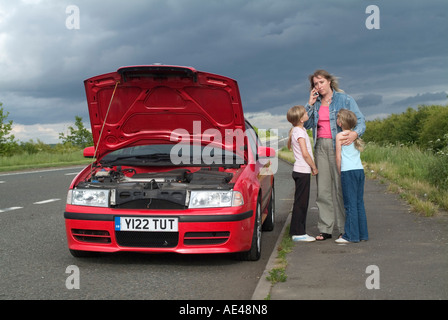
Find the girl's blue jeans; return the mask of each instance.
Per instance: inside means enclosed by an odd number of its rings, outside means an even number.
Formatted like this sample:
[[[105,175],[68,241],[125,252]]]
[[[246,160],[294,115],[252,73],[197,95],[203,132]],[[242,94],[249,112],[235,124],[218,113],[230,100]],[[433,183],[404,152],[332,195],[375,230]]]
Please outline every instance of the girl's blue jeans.
[[[364,195],[364,189],[365,177],[363,168],[358,170],[341,171],[341,183],[346,216],[345,227],[345,231],[343,238],[351,242],[358,242],[362,240],[368,240],[368,236],[367,221],[363,197]]]

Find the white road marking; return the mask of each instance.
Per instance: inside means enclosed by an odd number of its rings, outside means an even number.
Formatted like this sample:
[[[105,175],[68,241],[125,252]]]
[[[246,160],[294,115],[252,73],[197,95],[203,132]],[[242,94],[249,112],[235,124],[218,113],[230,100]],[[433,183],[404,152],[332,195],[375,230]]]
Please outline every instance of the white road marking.
[[[1,213],[14,210],[22,209],[24,207],[9,207],[11,208],[0,209],[0,213]]]
[[[49,172],[56,171],[60,171],[67,170],[67,168],[58,168],[56,169],[48,169],[32,171],[24,171],[20,172],[4,173],[0,174],[0,177],[5,176],[9,176],[26,174],[39,173]],[[56,198],[52,198],[54,199],[49,199],[41,201],[36,202],[32,203],[38,205],[59,201],[62,199]],[[10,208],[6,208],[0,209],[0,213],[21,209],[23,209],[23,207],[8,207]],[[72,173],[68,173],[64,175],[76,175],[80,172],[74,172]],[[6,181],[0,181],[0,184],[6,183]],[[77,168],[79,167],[74,167],[73,169]],[[78,168],[82,169],[82,166]]]
[[[35,202],[32,204],[44,204],[54,202],[62,200],[58,198],[53,198],[55,199],[51,199]],[[0,209],[0,213],[2,213],[15,210],[21,209],[24,207],[10,207],[8,208]]]
[[[61,200],[61,199],[56,198],[54,199],[50,199],[37,202],[32,203],[34,204],[44,204],[53,202]]]
[[[58,171],[71,170],[75,170],[73,169],[79,168],[80,170],[84,168],[85,167],[81,167],[75,166],[76,167],[67,168],[67,167],[51,169],[46,169],[31,171],[22,171],[16,172],[4,173],[0,174],[0,177],[5,176],[19,175],[28,174],[41,173]]]

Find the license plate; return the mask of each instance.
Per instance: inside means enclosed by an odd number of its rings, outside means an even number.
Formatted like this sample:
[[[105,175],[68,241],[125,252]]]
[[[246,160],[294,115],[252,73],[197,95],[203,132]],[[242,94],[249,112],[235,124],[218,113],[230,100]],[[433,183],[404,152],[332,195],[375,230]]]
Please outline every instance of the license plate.
[[[161,217],[143,217],[139,218],[133,217],[115,217],[115,231],[141,231],[164,232],[178,232],[178,218],[174,217],[173,218]]]

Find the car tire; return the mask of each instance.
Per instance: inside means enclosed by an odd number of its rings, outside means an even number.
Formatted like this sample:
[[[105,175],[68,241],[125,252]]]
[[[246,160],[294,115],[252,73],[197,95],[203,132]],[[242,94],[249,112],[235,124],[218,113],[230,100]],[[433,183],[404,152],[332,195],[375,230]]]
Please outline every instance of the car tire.
[[[263,224],[263,231],[273,231],[275,222],[275,189],[273,184],[271,194],[271,198],[268,207],[268,213],[266,218]]]
[[[255,217],[251,247],[249,251],[239,253],[238,258],[244,261],[256,261],[260,259],[261,253],[261,236],[262,232],[261,217],[261,203],[259,200],[257,201]]]

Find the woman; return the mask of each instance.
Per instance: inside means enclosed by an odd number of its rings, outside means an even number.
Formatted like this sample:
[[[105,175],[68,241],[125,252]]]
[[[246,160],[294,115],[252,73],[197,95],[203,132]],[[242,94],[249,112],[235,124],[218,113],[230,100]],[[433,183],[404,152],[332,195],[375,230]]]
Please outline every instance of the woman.
[[[337,133],[342,131],[336,122],[337,113],[341,109],[347,109],[353,111],[357,118],[357,125],[350,133],[346,133],[343,145],[350,145],[359,135],[359,137],[365,132],[365,117],[360,111],[354,99],[339,89],[337,78],[324,70],[316,70],[313,74],[309,76],[310,86],[310,95],[309,100],[305,107],[309,116],[309,120],[305,124],[306,129],[313,129],[313,135],[316,163],[319,173],[317,176],[317,204],[319,211],[318,229],[320,233],[315,239],[319,241],[325,240],[331,238],[335,221],[340,235],[344,233],[345,216],[340,177],[336,165],[335,156],[335,140]]]

